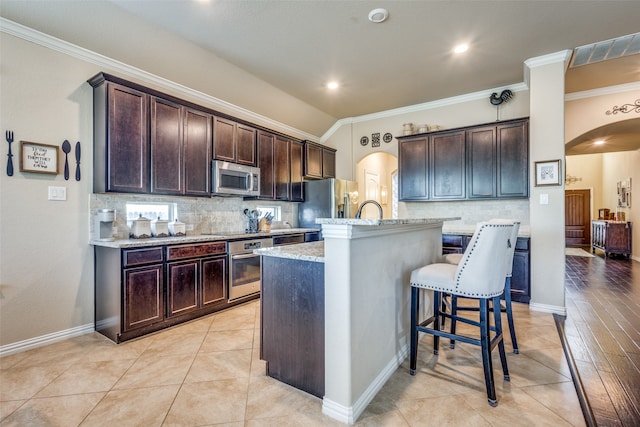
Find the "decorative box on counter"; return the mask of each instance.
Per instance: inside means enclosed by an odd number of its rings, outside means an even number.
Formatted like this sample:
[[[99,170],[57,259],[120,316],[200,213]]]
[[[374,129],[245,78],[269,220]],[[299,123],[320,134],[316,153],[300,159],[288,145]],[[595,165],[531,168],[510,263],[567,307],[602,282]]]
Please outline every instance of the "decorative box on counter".
[[[130,235],[129,233],[130,238],[138,239],[139,238],[151,238],[151,220],[140,215],[137,219],[131,221],[130,230]]]
[[[185,223],[181,222],[176,218],[175,221],[172,222],[168,224],[169,232],[171,236],[185,236],[186,234],[186,227]]]
[[[157,219],[151,222],[151,233],[153,237],[169,237],[169,224],[167,220],[161,220],[159,216]]]

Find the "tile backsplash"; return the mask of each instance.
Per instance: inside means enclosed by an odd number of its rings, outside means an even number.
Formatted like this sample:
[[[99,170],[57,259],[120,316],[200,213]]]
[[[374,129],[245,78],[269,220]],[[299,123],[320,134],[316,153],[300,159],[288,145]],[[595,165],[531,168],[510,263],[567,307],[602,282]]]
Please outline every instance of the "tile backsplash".
[[[400,203],[398,215],[402,218],[445,217],[460,217],[463,219],[456,221],[452,221],[451,224],[460,225],[474,225],[479,222],[495,218],[519,219],[522,226],[527,226],[530,224],[529,215],[529,199],[505,199],[503,200],[486,200],[439,202],[420,202]]]
[[[298,203],[285,202],[250,200],[244,200],[240,197],[215,197],[209,198],[181,197],[112,193],[99,193],[90,195],[90,215],[89,222],[90,236],[94,235],[94,217],[98,209],[114,209],[116,213],[116,219],[114,225],[114,238],[119,239],[126,239],[129,235],[129,229],[126,218],[126,203],[175,203],[177,207],[177,218],[187,226],[187,235],[198,235],[202,233],[238,232],[245,229],[247,219],[243,212],[245,208],[254,209],[260,206],[279,206],[281,210],[281,220],[288,223],[293,227],[297,227],[298,221]]]
[[[114,238],[125,239],[130,235],[126,219],[126,203],[175,203],[177,207],[177,218],[187,225],[187,235],[198,235],[202,233],[234,233],[245,229],[247,220],[243,213],[244,208],[254,209],[260,206],[279,206],[281,210],[281,220],[289,223],[294,228],[298,226],[298,203],[251,200],[244,200],[239,197],[218,197],[206,198],[145,195],[114,193],[97,193],[90,196],[90,215],[89,222],[90,236],[93,236],[94,218],[96,211],[100,209],[113,209],[117,212],[114,227]],[[478,222],[494,218],[506,218],[519,219],[524,227],[529,225],[529,199],[514,199],[512,200],[491,200],[440,202],[424,202],[398,203],[398,218],[451,217],[461,217],[462,220],[447,222],[451,225],[474,225]]]

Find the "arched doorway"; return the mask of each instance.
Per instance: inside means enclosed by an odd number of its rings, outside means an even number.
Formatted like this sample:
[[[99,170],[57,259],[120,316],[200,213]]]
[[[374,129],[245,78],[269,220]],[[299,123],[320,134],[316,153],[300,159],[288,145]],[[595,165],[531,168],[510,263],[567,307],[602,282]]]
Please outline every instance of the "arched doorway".
[[[371,198],[381,205],[383,212],[383,218],[387,219],[397,217],[397,179],[393,179],[397,174],[398,164],[397,157],[388,153],[378,152],[367,155],[358,161],[356,167],[356,181],[358,185],[358,192],[361,196],[360,203]],[[378,210],[374,205],[369,205],[364,208],[361,218],[378,218]]]

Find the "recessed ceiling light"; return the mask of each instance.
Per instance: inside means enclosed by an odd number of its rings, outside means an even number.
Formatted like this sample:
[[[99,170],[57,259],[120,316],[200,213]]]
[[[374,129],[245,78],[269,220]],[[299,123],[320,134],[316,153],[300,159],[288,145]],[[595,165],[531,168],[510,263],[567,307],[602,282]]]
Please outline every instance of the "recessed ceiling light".
[[[597,140],[599,141],[595,141],[594,144],[597,145],[601,145],[605,143],[605,141],[603,140]]]
[[[326,86],[327,88],[333,90],[337,89],[339,86],[338,82],[334,81],[331,81],[326,84]]]
[[[458,54],[466,52],[469,48],[469,45],[465,43],[461,44],[460,44],[454,47],[453,51]]]
[[[368,18],[371,22],[378,23],[384,22],[388,17],[389,13],[386,9],[382,8],[377,8],[369,12]]]

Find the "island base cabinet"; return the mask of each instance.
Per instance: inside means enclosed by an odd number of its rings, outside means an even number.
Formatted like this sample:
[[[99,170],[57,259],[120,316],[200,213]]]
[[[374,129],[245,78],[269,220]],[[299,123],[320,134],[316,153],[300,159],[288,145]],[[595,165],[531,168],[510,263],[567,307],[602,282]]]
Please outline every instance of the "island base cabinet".
[[[320,398],[324,397],[324,378],[325,374],[324,353],[324,263],[263,256],[261,271],[261,345],[260,349],[261,359],[266,361],[266,374],[276,379]]]

